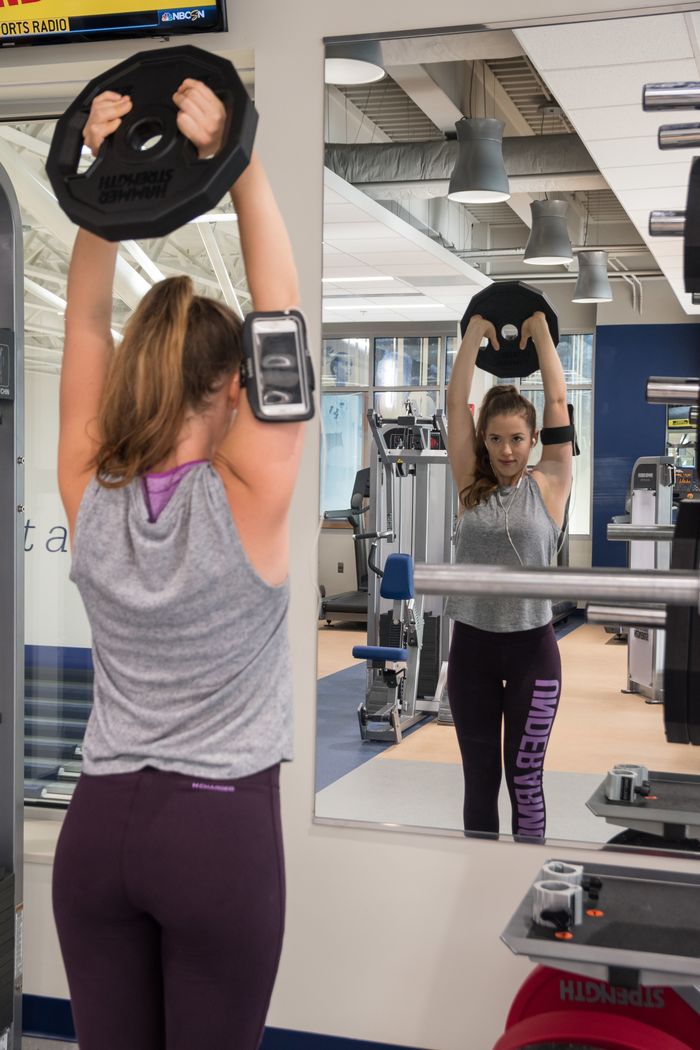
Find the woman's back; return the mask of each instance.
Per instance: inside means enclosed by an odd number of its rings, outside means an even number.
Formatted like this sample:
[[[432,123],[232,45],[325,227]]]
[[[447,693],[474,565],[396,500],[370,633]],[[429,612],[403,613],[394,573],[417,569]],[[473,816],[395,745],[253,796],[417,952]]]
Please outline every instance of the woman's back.
[[[291,757],[291,680],[287,632],[288,585],[270,586],[254,570],[239,539],[222,479],[209,462],[191,468],[158,518],[153,522],[139,479],[122,488],[108,489],[92,480],[86,489],[76,524],[72,576],[80,590],[92,628],[95,671],[94,706],[84,743],[83,768],[88,774],[133,772],[148,764],[167,771],[223,779],[247,776]]]

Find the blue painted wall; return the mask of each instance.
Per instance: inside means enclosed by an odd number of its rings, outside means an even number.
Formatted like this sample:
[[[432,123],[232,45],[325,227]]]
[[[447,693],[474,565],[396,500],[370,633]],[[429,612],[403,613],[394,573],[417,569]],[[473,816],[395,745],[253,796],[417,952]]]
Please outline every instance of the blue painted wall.
[[[592,529],[592,565],[597,566],[625,566],[627,562],[627,544],[607,541],[606,526],[613,515],[624,513],[624,504],[634,461],[642,455],[665,455],[666,407],[646,404],[646,380],[651,376],[700,376],[700,325],[667,325],[620,325],[598,326],[596,338],[594,391],[594,455]]]

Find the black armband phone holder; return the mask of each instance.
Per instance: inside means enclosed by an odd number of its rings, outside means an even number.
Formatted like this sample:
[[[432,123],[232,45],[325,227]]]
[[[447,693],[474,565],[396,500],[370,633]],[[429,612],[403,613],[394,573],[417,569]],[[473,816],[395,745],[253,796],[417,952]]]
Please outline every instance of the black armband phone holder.
[[[241,386],[246,388],[249,402],[254,415],[263,422],[301,422],[312,418],[314,414],[313,392],[315,388],[313,368],[309,351],[304,316],[297,310],[275,312],[251,312],[246,316],[243,326],[243,346],[244,358],[241,368]]]
[[[550,427],[542,428],[540,432],[540,438],[543,446],[547,445],[571,443],[573,448],[573,455],[576,456],[580,454],[580,449],[577,442],[574,424],[574,410],[573,405],[569,403],[567,407],[570,421],[568,426],[558,427]]]

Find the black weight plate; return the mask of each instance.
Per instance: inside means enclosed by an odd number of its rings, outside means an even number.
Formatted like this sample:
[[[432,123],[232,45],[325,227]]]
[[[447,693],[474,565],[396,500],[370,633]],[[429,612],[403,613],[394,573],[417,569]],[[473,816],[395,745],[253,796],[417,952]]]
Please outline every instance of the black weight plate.
[[[533,341],[529,339],[523,351],[519,349],[520,330],[525,320],[538,310],[545,314],[555,347],[559,340],[558,319],[553,306],[540,290],[522,281],[493,282],[472,298],[460,323],[461,332],[463,337],[471,317],[479,314],[494,324],[501,350],[497,351],[490,346],[481,348],[477,357],[477,366],[500,378],[530,375],[540,367]],[[518,330],[517,338],[507,339],[501,331],[505,325],[514,325]]]
[[[700,615],[697,607],[691,607],[690,612],[690,623],[688,657],[687,686],[688,694],[688,731],[690,743],[694,745],[700,745]],[[695,502],[689,502],[695,523],[696,543],[694,569],[700,569],[700,504]]]
[[[700,292],[700,157],[695,157],[692,162],[689,181],[685,216],[684,239],[684,275],[685,291],[690,294],[694,292]]]
[[[697,612],[689,607],[668,605],[667,610],[664,669],[664,718],[666,738],[670,743],[689,743],[690,700],[689,691],[690,684],[689,669],[691,653],[691,630],[694,616],[697,621]],[[698,566],[698,548],[700,544],[700,503],[693,501],[681,501],[675,527],[671,556],[671,569],[692,570]]]
[[[90,81],[57,122],[45,169],[62,208],[74,222],[109,241],[164,236],[216,205],[250,162],[258,115],[230,61],[187,44],[162,51],[142,51]],[[203,81],[224,102],[228,115],[223,144],[216,157],[200,161],[192,144],[176,128],[177,109],[171,98],[186,76]],[[133,106],[115,133],[106,139],[96,160],[83,175],[76,172],[83,143],[82,134],[93,99],[106,89],[131,96]],[[148,148],[137,148],[143,141],[162,136]]]

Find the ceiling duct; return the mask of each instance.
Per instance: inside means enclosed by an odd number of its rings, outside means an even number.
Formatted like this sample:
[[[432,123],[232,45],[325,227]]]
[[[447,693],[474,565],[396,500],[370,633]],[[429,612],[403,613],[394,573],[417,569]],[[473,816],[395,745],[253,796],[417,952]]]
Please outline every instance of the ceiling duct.
[[[328,144],[325,149],[325,165],[346,181],[360,187],[400,185],[404,187],[423,185],[425,192],[421,195],[446,196],[450,179],[458,157],[458,142],[451,140],[405,143]],[[536,136],[514,136],[503,139],[503,160],[512,191],[535,183],[543,189],[559,189],[604,188],[606,184],[581,140],[574,133]]]

